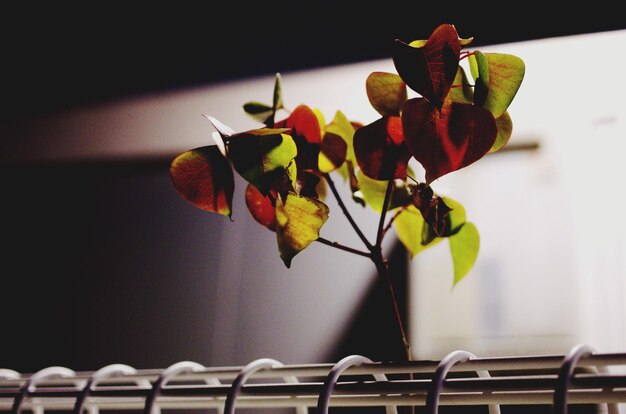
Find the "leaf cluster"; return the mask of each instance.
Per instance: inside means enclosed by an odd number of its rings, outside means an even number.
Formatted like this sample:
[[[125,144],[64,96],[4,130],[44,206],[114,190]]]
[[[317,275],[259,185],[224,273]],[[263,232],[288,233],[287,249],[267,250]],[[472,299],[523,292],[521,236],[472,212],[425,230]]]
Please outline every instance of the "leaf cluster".
[[[248,102],[243,107],[246,113],[260,123],[259,128],[237,133],[212,116],[207,116],[218,133],[213,133],[218,145],[209,145],[185,151],[171,162],[170,175],[177,193],[198,208],[231,217],[235,172],[246,180],[245,201],[251,216],[259,223],[275,233],[281,258],[288,268],[296,255],[320,237],[320,231],[329,217],[329,208],[324,202],[329,189],[339,198],[331,174],[338,174],[348,184],[352,200],[381,214],[380,230],[375,245],[361,237],[372,256],[380,245],[382,236],[393,226],[399,239],[413,256],[448,238],[454,266],[454,284],[458,283],[472,268],[479,250],[479,235],[475,225],[466,220],[466,212],[458,201],[435,194],[431,186],[434,180],[468,166],[507,144],[512,132],[512,121],[507,111],[521,84],[524,74],[524,62],[514,55],[462,50],[471,44],[471,39],[461,39],[453,25],[442,24],[426,39],[406,43],[397,39],[392,48],[393,60],[397,73],[374,72],[364,81],[369,102],[381,117],[366,125],[348,118],[338,110],[329,122],[318,109],[301,104],[289,112],[284,107],[280,74],[276,75],[272,103]],[[409,164],[413,159],[424,168],[424,178],[415,177]],[[466,58],[469,76],[461,63]],[[409,99],[409,89],[418,96]]]

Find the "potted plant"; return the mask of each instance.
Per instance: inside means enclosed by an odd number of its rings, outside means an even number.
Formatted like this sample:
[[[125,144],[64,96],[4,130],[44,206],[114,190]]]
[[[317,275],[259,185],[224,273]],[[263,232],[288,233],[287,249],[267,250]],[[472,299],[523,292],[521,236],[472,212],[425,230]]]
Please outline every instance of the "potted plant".
[[[406,43],[398,39],[392,46],[392,56],[397,73],[375,72],[364,79],[368,100],[381,117],[368,124],[349,119],[339,110],[329,122],[320,111],[303,104],[289,110],[284,106],[280,74],[276,75],[273,96],[270,103],[248,102],[243,105],[244,111],[260,123],[258,129],[236,132],[211,115],[206,116],[215,129],[215,144],[184,151],[171,162],[170,177],[177,193],[198,208],[231,217],[235,172],[247,181],[245,201],[251,215],[259,224],[276,233],[278,251],[287,268],[298,254],[314,242],[368,258],[386,284],[393,299],[393,309],[408,361],[413,358],[400,312],[383,246],[384,239],[393,228],[399,240],[413,256],[444,240],[448,240],[454,268],[453,286],[465,277],[476,261],[480,243],[478,230],[466,217],[466,213],[460,202],[436,193],[432,185],[438,178],[462,169],[506,145],[512,133],[512,121],[507,111],[523,80],[525,67],[521,59],[512,55],[468,50],[473,38],[460,38],[453,24],[442,24],[426,39]],[[331,193],[364,246],[357,247],[324,238],[323,228],[329,217],[329,207],[323,202]],[[346,181],[353,202],[376,211],[378,223],[374,240],[367,238],[350,213],[335,180]]]

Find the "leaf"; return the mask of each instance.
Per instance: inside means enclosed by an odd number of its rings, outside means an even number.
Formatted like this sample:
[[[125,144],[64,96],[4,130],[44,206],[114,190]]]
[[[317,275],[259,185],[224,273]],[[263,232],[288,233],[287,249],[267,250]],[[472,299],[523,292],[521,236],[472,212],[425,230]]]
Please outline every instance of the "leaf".
[[[319,171],[326,173],[330,172],[340,167],[346,159],[347,145],[343,138],[331,132],[326,132],[322,141],[318,161],[318,165]]]
[[[423,47],[427,40],[415,40],[409,43],[410,46],[418,48]],[[473,41],[473,37],[469,37],[471,38],[459,38],[460,45],[463,47],[469,45]]]
[[[402,243],[410,254],[412,258],[422,251],[436,244],[442,240],[442,238],[436,238],[426,245],[422,244],[422,239],[423,229],[426,224],[420,212],[413,206],[409,206],[400,212],[393,222],[398,238]]]
[[[246,188],[245,195],[245,201],[249,211],[254,219],[259,223],[269,229],[275,232],[275,209],[269,196],[263,194],[253,185],[249,183]]]
[[[212,116],[204,114],[203,115],[204,117],[208,119],[216,130],[220,135],[224,141],[228,141],[227,140],[230,136],[235,134],[235,131],[228,127]]]
[[[415,47],[396,39],[393,51],[393,61],[397,71],[408,87],[430,101],[436,108],[441,108],[457,72],[461,45],[455,27],[448,24],[442,24],[435,29],[427,41],[420,47]]]
[[[281,81],[281,77],[279,73],[276,73],[273,95],[273,102],[272,106],[258,102],[247,102],[243,107],[245,112],[257,121],[262,123],[269,127],[274,127],[274,120],[277,110],[282,109],[283,107]]]
[[[484,105],[487,95],[489,87],[489,67],[487,59],[483,53],[477,50],[469,56],[471,72],[475,80],[474,100],[474,104],[481,106]]]
[[[341,111],[337,111],[331,123],[326,126],[325,131],[327,133],[331,133],[340,136],[346,143],[346,150],[345,161],[339,169],[337,170],[344,180],[350,180],[352,172],[350,170],[356,163],[356,158],[354,154],[353,139],[355,128],[345,115]]]
[[[513,129],[512,121],[509,114],[505,111],[500,117],[496,119],[496,124],[498,132],[496,138],[493,145],[489,151],[489,153],[497,151],[507,144],[512,134],[512,127]]]
[[[283,108],[282,87],[282,81],[280,73],[276,73],[275,77],[275,81],[273,95],[273,113],[275,114],[277,110],[281,109]]]
[[[316,114],[311,108],[305,105],[300,105],[293,110],[287,119],[274,123],[276,127],[283,127],[291,129],[291,134],[297,146],[297,155],[296,162],[300,170],[317,170],[319,154],[322,139],[321,132],[321,128]]]
[[[175,189],[181,197],[201,209],[231,217],[232,213],[232,200],[234,189],[234,178],[232,168],[217,146],[202,147],[187,151],[174,158],[170,165],[169,174]]]
[[[355,132],[355,128],[342,111],[337,111],[331,123],[327,125],[325,129],[326,133],[332,133],[339,136],[346,142],[347,146],[347,150],[346,159],[348,160],[355,161],[353,146],[353,137]]]
[[[291,134],[300,136],[306,139],[307,142],[320,144],[322,139],[320,125],[316,114],[311,108],[305,105],[298,105],[292,112],[289,117],[282,121],[276,123],[274,127],[283,127],[292,129]]]
[[[410,154],[404,141],[401,117],[396,116],[391,117],[384,117],[370,124],[356,130],[354,137],[354,148],[358,166],[368,177],[379,180],[387,180],[395,178],[405,179],[407,172],[407,168]]]
[[[364,202],[370,206],[374,211],[380,213],[382,209],[388,181],[384,180],[377,180],[367,177],[360,169],[356,174],[356,179],[358,184],[359,194]],[[411,201],[411,190],[405,183],[400,180],[395,180],[390,202],[389,210],[409,205]]]
[[[372,72],[366,80],[366,90],[369,101],[376,111],[383,116],[398,116],[404,103],[407,99],[407,94],[406,85],[399,75],[385,72]]]
[[[362,197],[363,201],[372,208],[375,212],[379,213],[381,212],[387,185],[387,181],[383,180],[376,180],[368,177],[359,169],[356,174],[356,178],[358,183],[359,193]]]
[[[448,197],[443,196],[443,199],[446,204],[451,210],[448,216],[450,223],[448,236],[452,235],[457,233],[460,228],[466,221],[466,213],[465,209],[459,202]]]
[[[468,103],[472,104],[474,92],[472,88],[463,68],[459,65],[458,70],[449,93],[446,99],[448,101],[454,101]]]
[[[404,130],[406,144],[410,152],[422,165],[426,172],[426,180],[429,185],[434,180],[446,174],[467,166],[481,158],[487,153],[494,143],[497,133],[495,120],[490,112],[481,107],[467,104],[453,102],[445,105],[440,112],[429,102],[422,98],[414,98],[406,102],[403,110],[402,123]]]
[[[477,229],[474,224],[470,222],[466,222],[457,233],[449,237],[449,242],[454,268],[454,278],[453,287],[462,280],[470,271],[477,260],[480,244],[480,237]]]
[[[507,109],[514,98],[523,80],[525,72],[525,65],[523,60],[516,56],[508,54],[492,53],[485,53],[484,56],[486,60],[488,69],[487,79],[482,81],[486,88],[486,97],[481,101],[480,105],[489,110],[495,118],[500,117]],[[479,57],[477,60],[480,78],[485,76]]]
[[[228,142],[228,156],[237,172],[245,179],[256,186],[262,193],[267,194],[272,181],[276,180],[276,175],[283,174],[297,154],[297,150],[294,140],[288,135],[283,133],[284,129],[265,129],[253,130],[231,136]]]
[[[319,236],[319,231],[328,218],[329,210],[327,206],[321,201],[306,197],[297,195],[294,193],[289,193],[283,202],[280,197],[276,202],[276,227],[277,239],[280,255],[287,268],[290,268],[293,257],[303,250],[312,242],[316,240]]]
[[[243,105],[244,111],[254,119],[266,125],[271,125],[271,122],[268,122],[274,117],[274,109],[270,106],[262,103],[256,102],[249,102]]]

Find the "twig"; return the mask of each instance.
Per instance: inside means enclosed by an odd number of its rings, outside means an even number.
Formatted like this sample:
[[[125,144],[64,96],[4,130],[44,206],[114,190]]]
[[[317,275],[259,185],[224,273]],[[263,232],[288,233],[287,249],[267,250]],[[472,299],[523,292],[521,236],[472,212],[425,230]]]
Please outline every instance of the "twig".
[[[359,237],[363,242],[367,248],[371,251],[373,247],[364,235],[350,214],[342,200],[333,181],[328,173],[325,173],[324,176],[330,187],[332,192],[344,214],[352,226]]]
[[[379,222],[376,241],[375,247],[378,249],[382,246],[382,242],[384,234],[384,225],[385,219],[389,204],[393,187],[393,179],[390,179],[388,182],[384,199],[382,207],[382,210]]]
[[[393,213],[393,214],[388,222],[385,226],[383,230],[383,238],[387,232],[388,232],[396,218],[398,217],[400,213],[406,210],[406,208],[405,207],[401,207]]]
[[[345,251],[358,255],[363,256],[369,258],[371,258],[371,253],[352,248],[341,244],[337,242],[333,242],[321,237],[319,237],[316,241],[329,246]]]

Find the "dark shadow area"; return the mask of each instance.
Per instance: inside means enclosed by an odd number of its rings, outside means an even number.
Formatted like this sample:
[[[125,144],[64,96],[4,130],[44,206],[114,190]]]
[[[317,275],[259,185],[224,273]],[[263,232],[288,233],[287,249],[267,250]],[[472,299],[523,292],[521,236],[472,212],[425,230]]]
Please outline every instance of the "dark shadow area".
[[[406,355],[393,308],[391,298],[386,280],[378,278],[364,298],[359,308],[354,310],[353,314],[356,315],[335,347],[336,353],[329,357],[329,361],[336,361],[348,355],[359,354],[376,361],[406,360]],[[406,322],[407,308],[407,297],[408,253],[402,244],[397,241],[389,254],[389,264],[401,316]],[[372,272],[376,269],[372,266]]]
[[[0,46],[3,63],[0,68],[1,108],[0,119],[5,121],[69,107],[155,92],[160,92],[261,75],[390,57],[391,47],[395,38],[407,41],[426,38],[438,24],[454,23],[461,37],[473,37],[475,46],[539,39],[550,37],[624,29],[626,25],[619,3],[571,5],[566,8],[537,8],[525,2],[498,7],[453,6],[440,2],[401,2],[374,7],[360,4],[341,7],[330,1],[319,1],[302,4],[295,2],[260,2],[243,5],[237,2],[222,1],[203,4],[151,4],[149,8],[138,5],[92,9],[84,6],[51,4],[38,5],[35,11],[30,5],[13,4],[5,8],[0,33]]]

